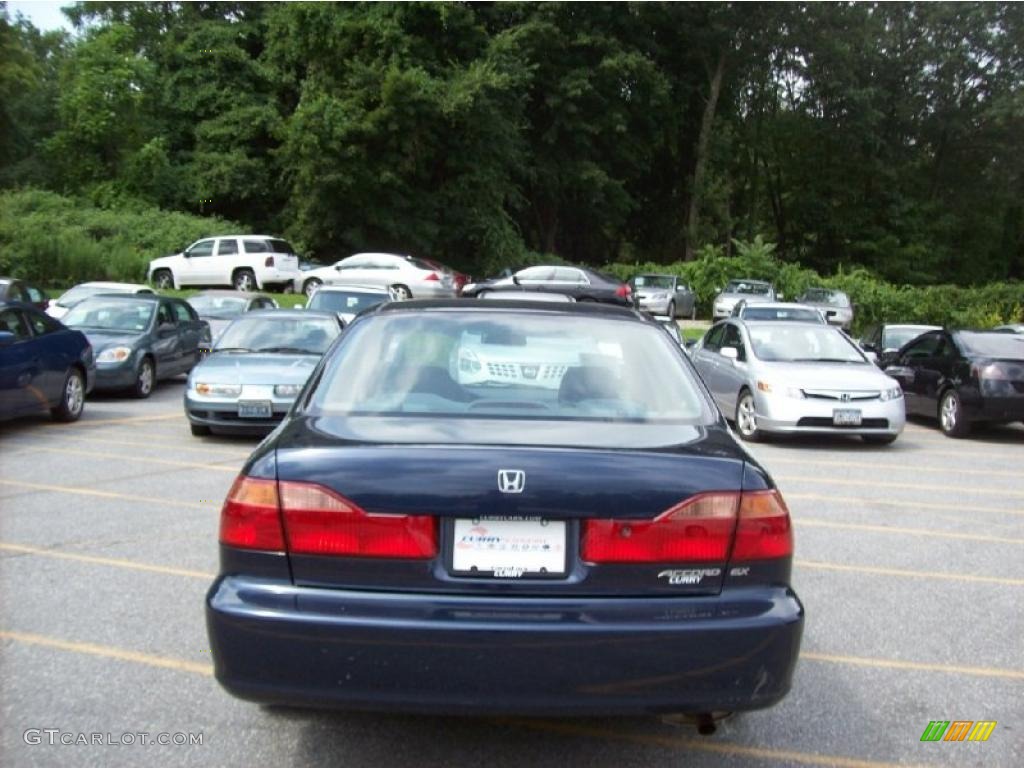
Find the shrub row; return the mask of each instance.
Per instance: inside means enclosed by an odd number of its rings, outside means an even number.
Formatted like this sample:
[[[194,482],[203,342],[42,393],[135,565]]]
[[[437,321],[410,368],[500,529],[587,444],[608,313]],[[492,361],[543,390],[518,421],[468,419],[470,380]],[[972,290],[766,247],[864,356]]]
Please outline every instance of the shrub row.
[[[239,225],[222,219],[171,212],[140,204],[124,203],[115,209],[98,207],[86,201],[39,190],[0,192],[0,274],[32,280],[47,286],[69,284],[89,280],[112,280],[136,282],[144,279],[149,261],[156,257],[176,252],[203,236],[242,230]]]
[[[692,287],[697,295],[700,315],[710,316],[712,299],[731,278],[756,278],[770,280],[787,299],[793,300],[809,287],[820,285],[845,291],[856,306],[855,327],[856,332],[876,322],[899,322],[982,328],[1009,322],[1024,322],[1024,283],[1012,282],[969,287],[951,285],[921,286],[894,285],[883,281],[866,269],[858,268],[823,278],[812,270],[774,258],[770,253],[758,252],[725,258],[712,252],[706,252],[694,261],[668,264],[610,264],[602,270],[624,280],[643,272],[679,275]]]

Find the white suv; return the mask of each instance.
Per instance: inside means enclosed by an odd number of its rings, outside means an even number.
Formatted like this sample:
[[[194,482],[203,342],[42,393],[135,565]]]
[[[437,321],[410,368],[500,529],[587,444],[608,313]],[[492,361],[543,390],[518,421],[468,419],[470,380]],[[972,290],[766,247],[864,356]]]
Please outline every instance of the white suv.
[[[152,260],[149,265],[148,280],[159,289],[180,288],[184,286],[230,286],[240,291],[267,290],[275,286],[287,291],[299,283],[302,274],[298,264],[298,257],[289,243],[282,239],[261,235],[242,235],[200,239],[181,253]]]

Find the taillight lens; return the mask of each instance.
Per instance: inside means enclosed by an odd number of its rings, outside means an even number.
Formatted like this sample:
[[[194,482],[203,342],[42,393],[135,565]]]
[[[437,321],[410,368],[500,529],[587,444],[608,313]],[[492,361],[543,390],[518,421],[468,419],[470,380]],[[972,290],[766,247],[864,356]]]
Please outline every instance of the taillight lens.
[[[584,521],[581,547],[582,559],[592,563],[675,563],[747,561],[790,557],[794,551],[789,513],[779,493],[772,490],[742,493],[709,493],[692,497],[651,520],[595,519]]]
[[[274,257],[272,256],[268,256],[265,260],[265,267],[274,267],[275,263]]]
[[[793,555],[793,539],[789,511],[778,490],[743,492],[731,562],[770,559],[789,557]]]
[[[631,287],[627,284],[622,284],[615,290],[615,295],[621,298],[626,298],[630,297],[631,293]]]
[[[219,540],[223,544],[238,548],[276,551],[281,552],[285,549],[278,504],[277,484],[274,480],[258,479],[240,476],[235,481],[222,508]]]
[[[663,562],[721,562],[727,560],[740,502],[740,493],[711,493],[695,496],[673,507],[652,520],[593,519],[584,521],[581,549],[583,560],[594,563]]]
[[[289,553],[301,554],[407,558],[431,558],[437,554],[437,542],[434,519],[429,516],[370,514],[351,501],[319,485],[284,481],[280,483],[280,496]]]
[[[426,281],[439,281],[440,279],[436,272],[432,272],[423,279]]]

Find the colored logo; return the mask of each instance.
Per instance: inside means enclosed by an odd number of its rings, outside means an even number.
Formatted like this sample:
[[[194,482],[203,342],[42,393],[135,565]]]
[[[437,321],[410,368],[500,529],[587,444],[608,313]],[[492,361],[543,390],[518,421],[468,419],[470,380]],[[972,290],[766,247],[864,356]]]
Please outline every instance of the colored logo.
[[[997,724],[997,721],[929,721],[919,741],[987,741]]]

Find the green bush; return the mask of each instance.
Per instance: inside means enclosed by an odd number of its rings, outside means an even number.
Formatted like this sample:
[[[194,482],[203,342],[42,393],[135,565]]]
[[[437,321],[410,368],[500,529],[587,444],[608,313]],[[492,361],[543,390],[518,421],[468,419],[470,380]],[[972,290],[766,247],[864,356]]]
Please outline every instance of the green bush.
[[[845,291],[856,306],[855,331],[860,330],[875,322],[901,322],[984,328],[1003,323],[1024,321],[1024,284],[1012,282],[973,287],[942,285],[922,287],[890,284],[863,267],[824,277],[812,270],[774,258],[772,245],[757,238],[751,243],[734,242],[736,256],[724,257],[719,247],[707,246],[698,251],[695,261],[666,264],[643,263],[606,265],[602,270],[625,281],[638,273],[650,272],[679,275],[693,288],[697,296],[699,313],[709,316],[713,298],[729,280],[744,277],[771,280],[786,299],[794,299],[811,286],[821,285]]]
[[[240,225],[221,219],[165,211],[136,201],[119,199],[108,203],[113,207],[103,207],[90,201],[38,190],[0,192],[0,274],[34,280],[45,285],[65,284],[100,279],[136,282],[144,279],[150,259],[176,252],[201,237],[244,230]]]

